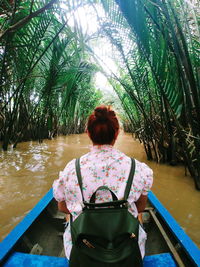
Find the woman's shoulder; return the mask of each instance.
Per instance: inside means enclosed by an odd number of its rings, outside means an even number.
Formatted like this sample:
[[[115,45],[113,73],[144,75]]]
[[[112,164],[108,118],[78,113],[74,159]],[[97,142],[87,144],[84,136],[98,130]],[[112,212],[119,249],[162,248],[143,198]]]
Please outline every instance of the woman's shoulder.
[[[66,173],[68,174],[74,172],[74,171],[76,168],[75,166],[76,158],[73,159],[67,163],[63,171],[62,172],[66,174]],[[90,153],[87,153],[83,155],[80,157],[80,164],[82,165],[83,162],[88,158],[89,154]]]
[[[147,195],[151,188],[153,183],[153,172],[151,168],[145,163],[141,162],[137,160],[134,161],[136,161],[135,176],[134,183],[133,187],[137,187],[137,191],[141,193],[139,194],[146,195]]]
[[[63,171],[61,172],[65,173],[68,173],[74,170],[75,168],[75,163],[76,159],[75,158],[73,159],[67,163]]]
[[[136,173],[147,174],[145,175],[153,176],[153,171],[146,163],[142,162],[138,161],[140,160],[135,159],[136,166],[136,170],[135,168]]]

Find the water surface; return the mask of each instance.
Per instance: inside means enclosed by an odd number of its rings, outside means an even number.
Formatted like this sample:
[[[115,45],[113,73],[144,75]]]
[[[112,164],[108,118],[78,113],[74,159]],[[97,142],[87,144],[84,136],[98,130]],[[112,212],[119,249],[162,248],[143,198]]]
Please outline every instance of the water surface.
[[[34,142],[24,142],[19,144],[16,150],[11,149],[6,152],[0,152],[0,238],[3,239],[13,228],[34,206],[51,187],[54,179],[56,179],[60,170],[64,168],[67,162],[88,152],[91,144],[86,134],[77,135],[62,136],[52,140],[46,140],[41,144]],[[195,190],[193,180],[189,175],[185,177],[185,172],[184,167],[179,166],[174,167],[166,165],[157,164],[146,160],[146,156],[142,146],[139,142],[133,139],[131,134],[127,134],[121,133],[115,145],[115,147],[128,155],[148,164],[154,170],[154,184],[152,190],[192,239],[200,248],[200,192]]]

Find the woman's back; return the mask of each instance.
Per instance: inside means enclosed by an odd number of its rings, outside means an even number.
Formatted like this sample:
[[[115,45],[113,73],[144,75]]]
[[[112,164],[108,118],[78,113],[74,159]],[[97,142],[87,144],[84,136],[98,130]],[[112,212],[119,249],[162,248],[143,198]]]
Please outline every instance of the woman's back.
[[[130,171],[131,165],[131,159],[123,153],[115,149],[113,146],[118,135],[119,131],[119,125],[115,112],[104,106],[96,108],[94,112],[90,116],[88,121],[87,130],[89,136],[92,141],[93,145],[90,152],[84,155],[80,159],[80,166],[82,178],[82,188],[85,201],[89,201],[92,195],[99,186],[106,186],[114,192],[119,199],[123,198],[126,185]],[[58,201],[62,211],[70,212],[73,217],[73,221],[82,211],[83,205],[81,191],[78,182],[75,165],[75,160],[71,160],[64,169],[64,171],[60,172],[59,179],[55,181],[53,185],[54,197]],[[147,194],[151,187],[153,182],[152,171],[147,165],[136,160],[135,173],[128,199],[129,210],[136,218],[138,215],[138,211],[143,212],[147,198]],[[70,256],[72,244],[71,238],[70,227],[67,227],[64,234],[64,245],[67,258],[71,257]],[[146,234],[140,226],[138,242],[142,256],[144,256],[145,248]],[[111,196],[109,191],[101,191],[97,193],[96,202],[106,202],[111,201]]]
[[[131,159],[123,153],[116,149],[110,145],[101,145],[97,146],[93,146],[90,152],[82,156],[80,159],[81,172],[83,181],[83,192],[85,200],[88,201],[92,195],[99,186],[106,185],[117,195],[118,199],[122,199],[123,197],[126,184],[130,170],[131,163]],[[79,187],[75,169],[75,160],[71,160],[67,165],[63,172],[60,173],[60,179],[54,183],[55,195],[56,199],[63,200],[63,192],[65,195],[65,199],[68,208],[72,215],[76,216],[82,211],[82,199],[80,189]],[[134,203],[137,201],[141,194],[145,195],[149,191],[152,184],[152,171],[147,165],[136,160],[136,165],[134,178],[128,200],[130,205],[130,210],[133,215],[137,217],[137,210]],[[97,193],[97,202],[111,201],[111,196],[109,192],[105,191],[101,191]]]

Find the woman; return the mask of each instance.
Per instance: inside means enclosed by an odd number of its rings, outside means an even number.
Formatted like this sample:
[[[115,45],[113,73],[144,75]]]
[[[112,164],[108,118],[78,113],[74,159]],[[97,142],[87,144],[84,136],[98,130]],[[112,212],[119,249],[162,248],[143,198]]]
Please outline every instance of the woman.
[[[88,135],[93,144],[91,151],[80,158],[80,164],[83,183],[83,193],[86,201],[89,201],[92,195],[96,190],[100,186],[106,185],[117,195],[118,199],[123,198],[127,179],[130,171],[131,163],[131,159],[123,153],[117,150],[113,147],[119,132],[119,123],[114,111],[110,110],[110,108],[105,106],[100,106],[95,109],[88,119],[87,130]],[[82,212],[82,198],[80,189],[78,184],[75,167],[75,158],[66,165],[64,171],[60,172],[59,179],[54,181],[53,188],[54,196],[58,203],[59,210],[67,213],[71,213],[74,219]],[[144,209],[146,204],[148,191],[150,190],[153,180],[152,171],[147,165],[136,160],[136,164],[135,173],[130,193],[128,198],[129,206],[129,210],[136,218]],[[72,245],[70,231],[70,227],[67,227],[64,234],[64,245],[66,257],[69,259]],[[145,249],[146,234],[140,226],[139,241],[139,245],[142,257],[144,257]],[[97,202],[106,202],[112,200],[109,192],[105,191],[99,191],[96,197]]]

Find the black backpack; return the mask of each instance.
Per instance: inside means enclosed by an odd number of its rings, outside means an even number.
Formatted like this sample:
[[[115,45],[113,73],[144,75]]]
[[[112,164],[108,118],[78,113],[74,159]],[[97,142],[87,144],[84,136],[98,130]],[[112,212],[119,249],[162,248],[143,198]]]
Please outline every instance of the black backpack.
[[[73,221],[71,216],[71,230],[72,242],[73,244],[69,262],[69,267],[106,267],[110,266],[117,267],[126,267],[143,266],[140,250],[138,244],[139,222],[128,210],[128,203],[127,201],[131,186],[135,170],[135,160],[132,159],[131,168],[125,191],[123,200],[118,200],[117,196],[106,186],[99,187],[93,194],[89,202],[85,202],[82,189],[82,182],[80,168],[80,159],[76,159],[76,171],[84,205],[82,213]],[[96,193],[99,190],[109,190],[112,196],[113,202],[95,203]]]

